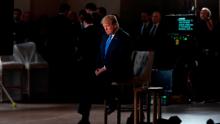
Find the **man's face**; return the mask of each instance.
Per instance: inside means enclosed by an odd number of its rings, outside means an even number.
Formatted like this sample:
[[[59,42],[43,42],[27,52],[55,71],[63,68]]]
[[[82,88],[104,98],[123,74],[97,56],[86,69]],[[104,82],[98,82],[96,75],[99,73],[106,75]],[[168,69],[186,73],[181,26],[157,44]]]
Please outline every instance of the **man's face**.
[[[154,12],[152,16],[152,22],[155,24],[160,22],[161,16],[159,12]]]
[[[113,33],[114,33],[114,32],[116,28],[116,26],[109,22],[105,22],[102,24],[105,31],[107,35],[109,35]]]
[[[206,20],[209,19],[209,15],[208,11],[204,10],[201,10],[200,13],[200,17],[202,20]]]
[[[146,13],[142,12],[141,15],[141,21],[144,22],[148,22],[150,20],[150,16]]]

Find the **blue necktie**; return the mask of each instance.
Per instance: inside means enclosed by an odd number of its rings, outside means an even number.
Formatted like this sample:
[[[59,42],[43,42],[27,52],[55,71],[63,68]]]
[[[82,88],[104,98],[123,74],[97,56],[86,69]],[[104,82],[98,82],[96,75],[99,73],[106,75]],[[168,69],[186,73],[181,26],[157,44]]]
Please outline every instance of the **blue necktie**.
[[[105,56],[107,53],[107,51],[112,39],[112,35],[109,35],[109,36],[106,42],[105,47]]]

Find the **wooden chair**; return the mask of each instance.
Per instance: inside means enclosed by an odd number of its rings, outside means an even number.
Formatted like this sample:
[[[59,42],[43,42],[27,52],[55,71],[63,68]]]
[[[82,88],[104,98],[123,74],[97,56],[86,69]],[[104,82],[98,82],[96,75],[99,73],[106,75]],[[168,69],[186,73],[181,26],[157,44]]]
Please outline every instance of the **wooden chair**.
[[[131,79],[121,82],[123,83],[113,82],[120,87],[122,94],[124,90],[123,90],[126,85],[132,85],[134,93],[134,99],[136,99],[137,98],[136,93],[136,89],[144,86],[145,87],[149,87],[151,80],[151,72],[153,63],[154,53],[153,51],[134,51],[131,58],[133,62],[133,76]],[[119,101],[117,105],[117,124],[120,124],[121,122],[121,112],[124,110],[130,109],[128,108],[122,108],[121,103],[122,96],[119,96],[118,101]],[[104,101],[105,106],[104,117],[104,124],[107,124],[108,120],[107,110],[106,101]],[[138,111],[136,106],[139,105],[135,102],[134,103],[134,108],[132,108],[132,110],[134,109],[134,112],[137,113],[137,111]],[[135,118],[139,115],[136,115],[134,120],[138,120]],[[135,101],[137,100],[133,100]]]
[[[147,58],[144,60],[141,61],[145,63],[144,64],[141,68],[142,72],[141,74],[137,75],[134,77],[136,79],[132,82],[134,85],[134,90],[133,88],[134,93],[134,97],[133,101],[134,107],[133,112],[134,110],[134,124],[140,123],[143,119],[142,114],[143,108],[141,96],[144,96],[141,94],[147,95],[148,90],[147,90],[150,85],[151,81],[151,76],[152,68],[154,57],[154,52],[152,51],[147,51]],[[138,54],[136,57],[136,61],[140,61],[138,57],[140,56]],[[141,64],[136,63],[137,65],[137,66]],[[149,101],[147,98],[147,102]]]
[[[163,87],[152,87],[151,84],[151,78],[152,68],[154,56],[154,52],[150,51],[148,51],[147,61],[143,67],[143,72],[141,75],[134,77],[136,78],[134,82],[133,80],[134,88],[134,110],[133,108],[134,114],[134,124],[139,124],[143,120],[142,113],[144,111],[143,108],[143,96],[146,96],[146,104],[147,118],[147,122],[150,123],[151,105],[151,98],[154,98],[152,99],[153,109],[153,124],[156,124],[156,120],[160,118],[161,118],[161,95],[163,91]]]

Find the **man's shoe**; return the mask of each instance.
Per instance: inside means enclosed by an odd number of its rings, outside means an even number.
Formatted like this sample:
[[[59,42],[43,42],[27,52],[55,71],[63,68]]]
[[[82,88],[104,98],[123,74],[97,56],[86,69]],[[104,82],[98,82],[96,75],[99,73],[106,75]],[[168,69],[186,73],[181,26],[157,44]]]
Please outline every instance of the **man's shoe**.
[[[78,124],[89,124],[91,123],[87,120],[83,120],[83,119],[79,121]]]

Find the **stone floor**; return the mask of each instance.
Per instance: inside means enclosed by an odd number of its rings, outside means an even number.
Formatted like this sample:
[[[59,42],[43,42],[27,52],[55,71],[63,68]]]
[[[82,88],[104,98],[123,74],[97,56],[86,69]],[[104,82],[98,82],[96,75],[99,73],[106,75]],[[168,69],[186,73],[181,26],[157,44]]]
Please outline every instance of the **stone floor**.
[[[42,103],[38,104],[32,103],[17,103],[16,108],[13,108],[10,103],[0,103],[0,124],[77,124],[81,116],[77,112],[77,104],[73,103],[69,103],[65,104],[64,103],[54,104],[48,104]],[[162,106],[162,117],[167,119],[171,116],[176,115],[181,118],[182,122],[181,124],[206,124],[206,122],[209,118],[213,119],[216,123],[220,123],[220,102],[214,102],[216,103],[194,104],[181,104]],[[92,109],[90,119],[92,124],[104,124],[104,109],[103,105],[99,104],[95,104]],[[116,124],[116,111],[109,116],[109,124]],[[126,120],[130,113],[131,112],[122,112],[122,124],[125,124]]]

